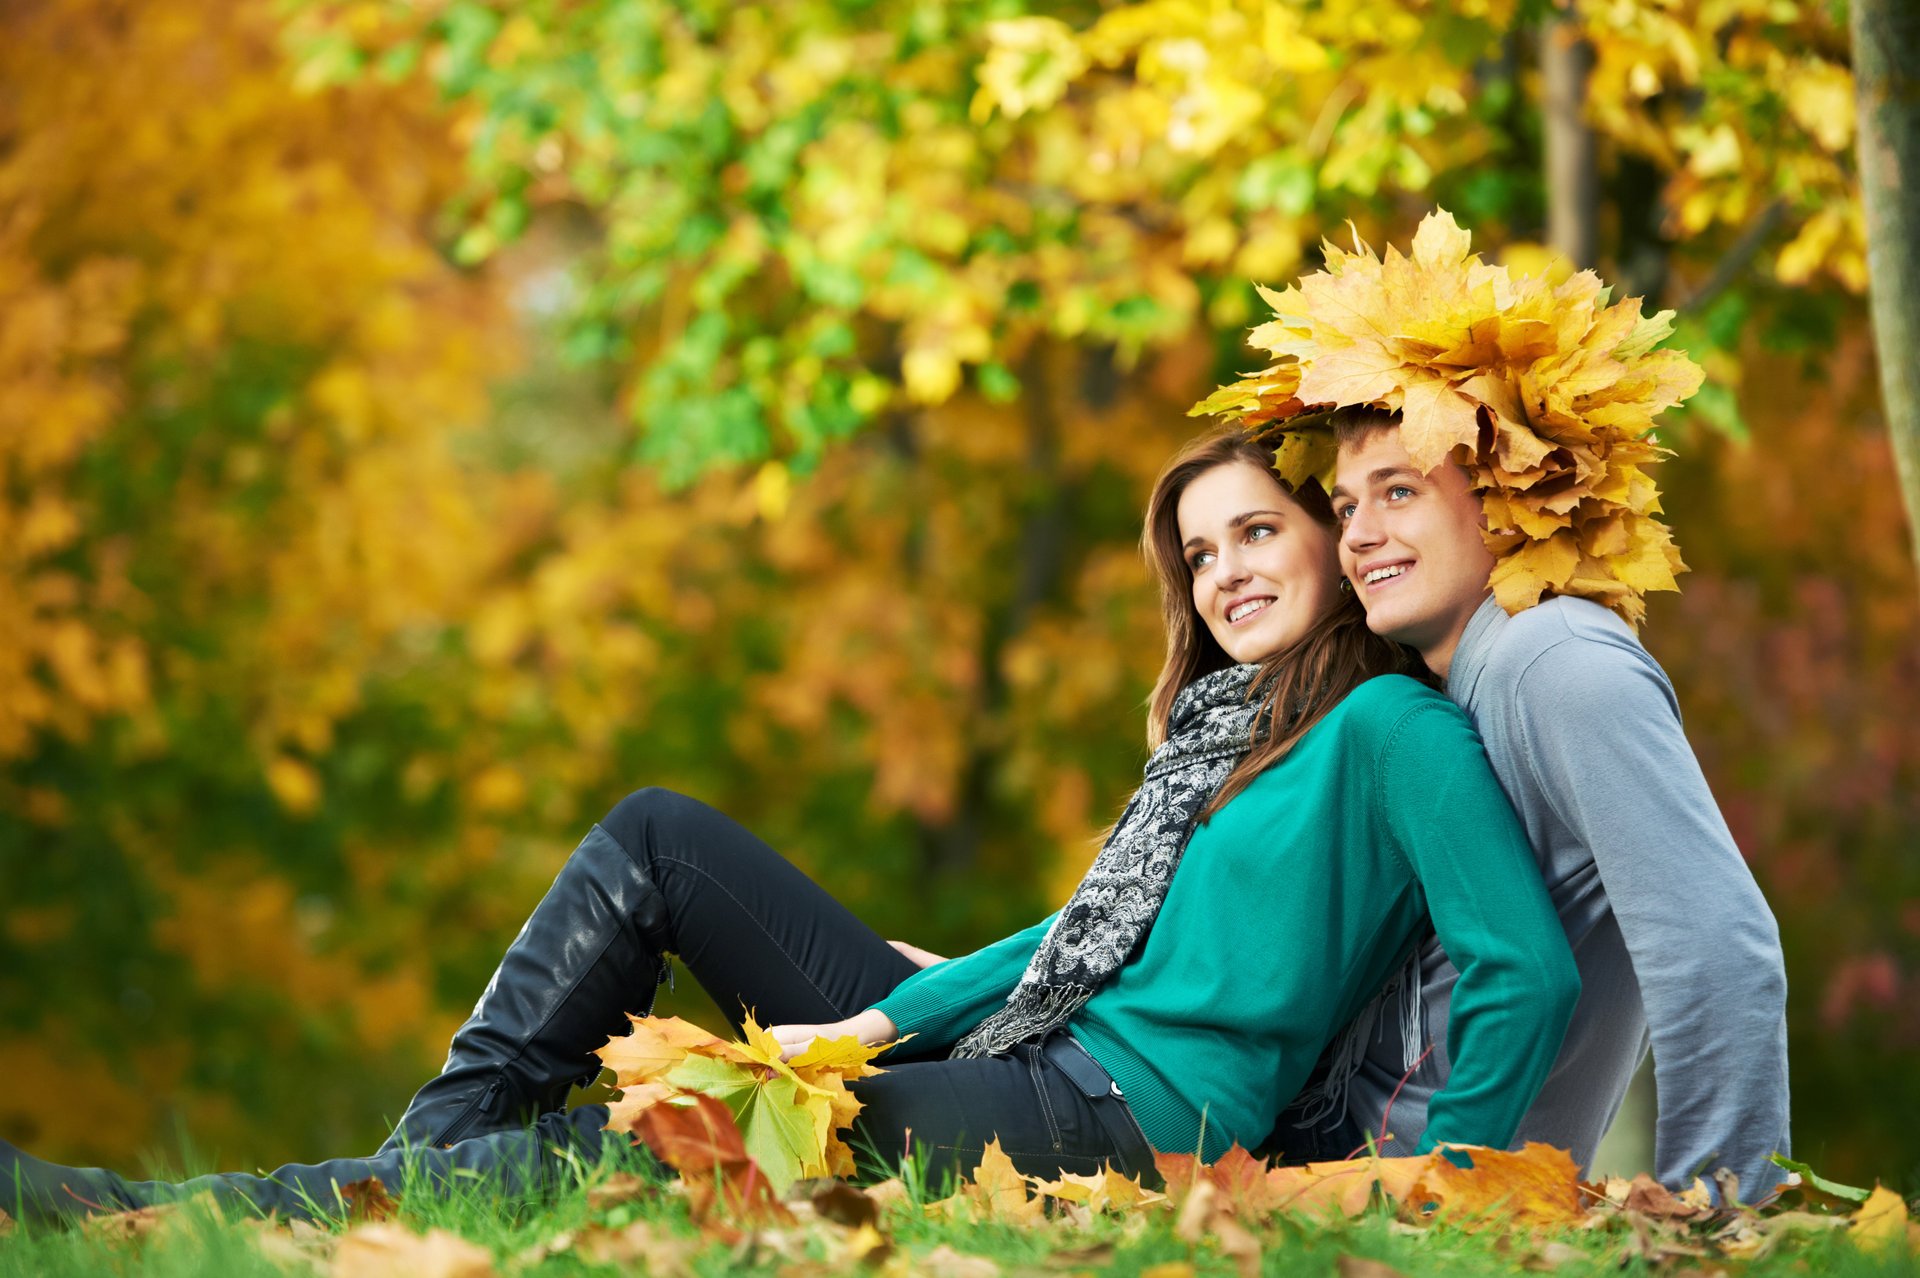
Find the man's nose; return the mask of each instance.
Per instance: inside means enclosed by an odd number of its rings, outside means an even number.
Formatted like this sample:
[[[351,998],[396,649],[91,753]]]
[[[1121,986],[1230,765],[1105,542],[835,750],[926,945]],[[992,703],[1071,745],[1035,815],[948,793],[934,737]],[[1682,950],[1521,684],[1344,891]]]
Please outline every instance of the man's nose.
[[[1364,506],[1357,506],[1347,520],[1341,534],[1341,544],[1350,551],[1358,551],[1379,544],[1381,537],[1379,531],[1373,527],[1374,519]]]

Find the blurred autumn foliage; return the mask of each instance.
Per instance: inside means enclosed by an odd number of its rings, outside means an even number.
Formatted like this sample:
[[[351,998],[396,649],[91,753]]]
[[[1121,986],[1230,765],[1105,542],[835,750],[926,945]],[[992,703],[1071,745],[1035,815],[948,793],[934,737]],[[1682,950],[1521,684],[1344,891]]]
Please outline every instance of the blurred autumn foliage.
[[[0,1131],[56,1158],[117,1161],[175,1138],[247,1165],[371,1147],[440,1050],[522,916],[586,825],[635,785],[674,785],[732,812],[835,888],[883,932],[962,949],[1036,918],[1074,882],[1142,760],[1141,703],[1160,658],[1155,605],[1134,548],[1140,500],[1200,394],[1245,367],[1252,280],[1285,281],[1347,220],[1378,242],[1444,203],[1516,269],[1547,269],[1536,4],[1350,0],[1100,5],[298,0],[13,0],[0,16]],[[1682,312],[1680,342],[1708,365],[1710,385],[1673,427],[1667,511],[1694,573],[1652,607],[1646,638],[1673,674],[1716,791],[1784,925],[1793,990],[1796,1153],[1843,1177],[1912,1175],[1920,1030],[1920,600],[1867,348],[1844,21],[1827,9],[1752,0],[1582,3],[1570,17],[1595,53],[1585,112],[1601,157],[1595,225],[1608,278]]]

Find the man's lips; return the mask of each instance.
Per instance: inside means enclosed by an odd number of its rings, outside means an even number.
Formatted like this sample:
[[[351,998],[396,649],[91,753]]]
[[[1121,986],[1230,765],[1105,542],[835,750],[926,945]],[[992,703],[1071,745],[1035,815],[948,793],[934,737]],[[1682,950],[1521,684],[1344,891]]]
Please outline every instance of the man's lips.
[[[1359,571],[1363,590],[1371,592],[1385,588],[1403,579],[1414,566],[1411,560],[1393,560],[1389,561],[1377,561],[1363,566]]]

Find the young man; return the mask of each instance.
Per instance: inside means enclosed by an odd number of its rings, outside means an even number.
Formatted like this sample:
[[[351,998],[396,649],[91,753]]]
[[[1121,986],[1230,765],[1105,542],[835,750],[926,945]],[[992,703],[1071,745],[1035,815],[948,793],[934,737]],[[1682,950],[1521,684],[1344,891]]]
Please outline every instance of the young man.
[[[1326,268],[1279,292],[1261,290],[1275,314],[1248,339],[1273,361],[1195,407],[1280,439],[1275,465],[1286,484],[1320,483],[1343,518],[1342,565],[1376,632],[1413,646],[1477,725],[1494,770],[1526,828],[1581,972],[1583,996],[1545,1088],[1520,1128],[1520,1139],[1552,1143],[1588,1165],[1651,1041],[1658,1098],[1655,1171],[1670,1186],[1724,1167],[1738,1174],[1742,1196],[1757,1199],[1782,1178],[1768,1156],[1788,1149],[1785,981],[1776,925],[1717,809],[1683,732],[1671,683],[1635,637],[1648,590],[1673,589],[1681,565],[1648,472],[1666,453],[1652,438],[1659,414],[1697,390],[1703,374],[1682,352],[1661,349],[1672,315],[1642,316],[1637,298],[1616,303],[1591,271],[1556,284],[1483,263],[1448,213],[1423,220],[1408,254],[1325,246]],[[1388,1152],[1412,1150],[1426,1126],[1426,1103],[1447,1075],[1447,1014],[1456,971],[1429,945],[1327,1053],[1323,1077],[1274,1140],[1283,1151],[1331,1157],[1386,1131]]]
[[[1390,418],[1342,425],[1334,503],[1343,520],[1342,565],[1367,610],[1369,628],[1415,648],[1480,731],[1496,775],[1522,819],[1581,971],[1583,995],[1549,1079],[1518,1135],[1570,1149],[1584,1169],[1613,1118],[1651,1037],[1658,1102],[1656,1165],[1658,1178],[1675,1187],[1722,1166],[1736,1172],[1745,1198],[1759,1198],[1783,1176],[1768,1155],[1789,1150],[1784,970],[1775,921],[1721,817],[1684,735],[1670,681],[1623,620],[1586,598],[1550,598],[1510,617],[1487,588],[1495,557],[1484,545],[1482,504],[1461,467],[1447,463],[1425,474],[1412,462]],[[1427,1100],[1447,1077],[1446,1024],[1456,971],[1436,945],[1420,956],[1425,1026],[1414,1056],[1433,1043],[1432,1055],[1401,1085],[1407,1053],[1400,1026],[1384,1022],[1348,1086],[1349,1118],[1367,1132],[1390,1131],[1389,1150],[1411,1149],[1425,1127]]]

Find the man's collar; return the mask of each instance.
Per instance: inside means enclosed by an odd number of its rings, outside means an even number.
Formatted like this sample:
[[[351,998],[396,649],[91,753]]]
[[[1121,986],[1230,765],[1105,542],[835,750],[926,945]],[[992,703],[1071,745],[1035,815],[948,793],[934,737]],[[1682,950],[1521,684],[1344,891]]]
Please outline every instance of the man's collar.
[[[1478,680],[1486,665],[1497,628],[1508,616],[1490,593],[1470,617],[1457,643],[1444,685],[1447,695],[1459,705],[1470,707]]]

